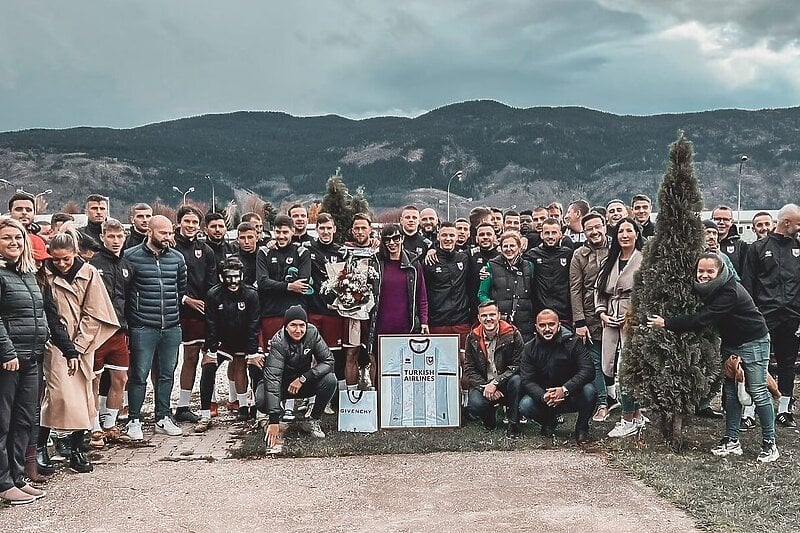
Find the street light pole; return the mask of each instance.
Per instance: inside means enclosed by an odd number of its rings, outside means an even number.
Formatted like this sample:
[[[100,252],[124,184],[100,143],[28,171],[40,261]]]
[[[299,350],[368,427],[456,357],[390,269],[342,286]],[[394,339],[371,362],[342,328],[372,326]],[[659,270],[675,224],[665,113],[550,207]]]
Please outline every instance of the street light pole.
[[[740,161],[738,172],[738,181],[737,204],[737,211],[736,218],[737,228],[740,221],[741,202],[741,198],[742,178],[743,168],[748,159],[748,155],[742,155]]]
[[[195,187],[193,186],[192,186],[184,192],[176,186],[173,186],[173,190],[183,195],[183,201],[182,205],[186,205],[186,199],[188,194],[195,191]]]
[[[447,186],[447,220],[450,221],[450,187],[453,179],[457,177],[460,182],[463,176],[463,171],[457,171],[449,178]]]
[[[212,196],[212,202],[211,213],[216,212],[216,205],[215,192],[214,183],[210,175],[206,175],[205,178],[210,181]]]

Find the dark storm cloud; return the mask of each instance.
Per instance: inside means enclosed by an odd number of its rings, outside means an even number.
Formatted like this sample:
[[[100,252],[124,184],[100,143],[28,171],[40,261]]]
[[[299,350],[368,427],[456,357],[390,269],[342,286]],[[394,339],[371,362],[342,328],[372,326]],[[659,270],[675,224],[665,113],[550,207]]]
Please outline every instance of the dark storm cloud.
[[[0,5],[0,131],[34,126],[61,127],[85,124],[123,127],[190,115],[246,109],[279,110],[302,115],[335,113],[356,118],[386,113],[413,115],[448,103],[486,97],[522,107],[541,105],[582,105],[614,112],[642,114],[724,107],[771,107],[795,105],[800,94],[798,47],[798,12],[789,1],[544,0],[491,2],[472,0],[381,2],[342,1],[270,2],[227,1],[145,2],[112,1],[24,2],[17,0]]]

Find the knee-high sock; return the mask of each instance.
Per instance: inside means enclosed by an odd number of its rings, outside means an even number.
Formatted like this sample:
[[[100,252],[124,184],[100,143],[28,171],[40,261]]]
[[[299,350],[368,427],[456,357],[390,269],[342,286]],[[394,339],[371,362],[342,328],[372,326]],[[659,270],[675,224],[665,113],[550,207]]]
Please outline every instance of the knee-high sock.
[[[210,405],[216,378],[216,372],[218,367],[218,363],[207,363],[202,366],[200,384],[200,398],[201,410],[210,410]]]

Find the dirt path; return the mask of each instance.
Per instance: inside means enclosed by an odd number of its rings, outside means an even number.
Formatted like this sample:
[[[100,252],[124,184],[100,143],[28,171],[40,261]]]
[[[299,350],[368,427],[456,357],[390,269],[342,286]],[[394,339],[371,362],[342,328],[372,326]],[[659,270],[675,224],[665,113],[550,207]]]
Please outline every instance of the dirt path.
[[[458,453],[313,459],[287,459],[192,461],[128,461],[122,464],[105,464],[89,475],[63,474],[48,484],[49,496],[35,504],[1,510],[3,530],[16,532],[37,531],[122,531],[142,533],[152,531],[471,531],[479,529],[541,531],[687,532],[695,529],[689,517],[657,497],[652,490],[607,466],[601,458],[571,451]]]

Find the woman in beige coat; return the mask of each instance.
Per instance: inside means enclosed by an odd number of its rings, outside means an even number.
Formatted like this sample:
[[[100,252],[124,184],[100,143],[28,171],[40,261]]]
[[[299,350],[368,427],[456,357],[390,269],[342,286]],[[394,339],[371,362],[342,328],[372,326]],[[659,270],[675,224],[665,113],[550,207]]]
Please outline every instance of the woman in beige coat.
[[[95,350],[116,332],[119,326],[113,307],[100,275],[96,269],[78,256],[77,238],[72,232],[57,234],[50,243],[50,259],[45,262],[41,272],[44,281],[51,289],[61,318],[79,354],[78,359],[65,359],[55,346],[48,343],[44,359],[44,374],[47,386],[42,404],[41,427],[72,432],[70,466],[72,470],[83,473],[93,471],[85,451],[84,441],[87,430],[91,428],[96,414],[96,399],[93,389],[93,362]]]

